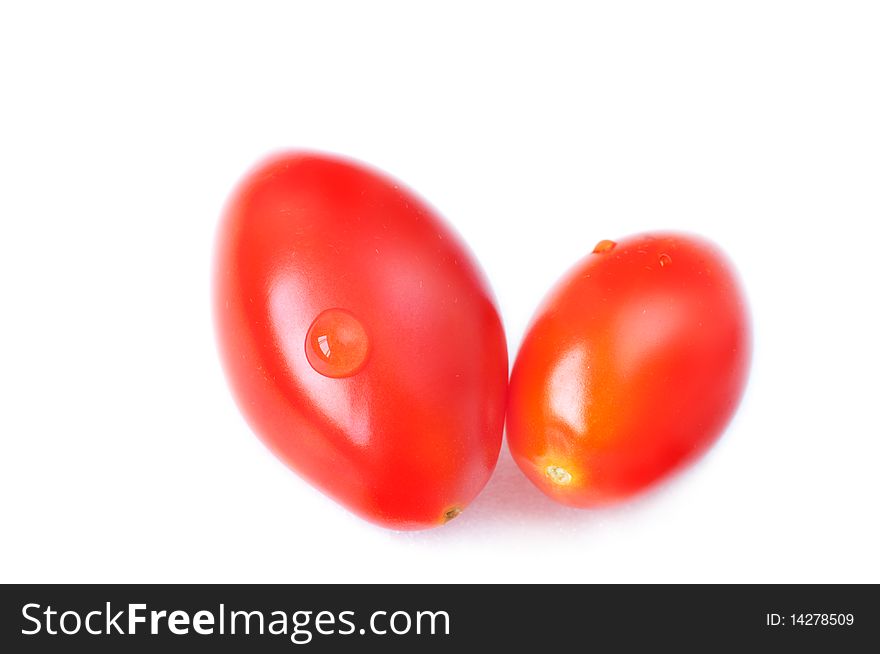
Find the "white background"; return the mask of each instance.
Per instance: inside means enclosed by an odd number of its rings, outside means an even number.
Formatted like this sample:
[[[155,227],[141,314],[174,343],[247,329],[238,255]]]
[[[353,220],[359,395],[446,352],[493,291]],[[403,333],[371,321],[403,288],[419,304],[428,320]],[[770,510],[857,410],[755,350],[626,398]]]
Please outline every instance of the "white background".
[[[878,264],[880,191],[880,7],[870,2],[615,2],[272,3],[3,3],[0,19],[0,581],[408,581],[805,581],[880,582],[880,482]],[[723,439],[694,468],[646,496],[616,509],[583,512],[555,505],[527,483],[504,452],[491,484],[457,521],[430,532],[395,534],[355,518],[287,471],[250,432],[230,398],[215,352],[208,302],[213,231],[226,196],[244,171],[269,151],[293,145],[335,151],[370,162],[399,177],[434,204],[465,237],[494,284],[514,355],[530,315],[555,279],[599,240],[659,227],[692,230],[719,242],[740,267],[754,316],[755,356],[746,399]]]

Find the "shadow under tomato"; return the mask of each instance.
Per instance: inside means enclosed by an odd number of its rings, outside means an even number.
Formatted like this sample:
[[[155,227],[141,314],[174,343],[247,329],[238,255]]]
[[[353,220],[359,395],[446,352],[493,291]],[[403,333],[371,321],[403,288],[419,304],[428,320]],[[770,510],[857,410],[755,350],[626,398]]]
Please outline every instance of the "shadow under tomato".
[[[522,529],[533,529],[535,524],[555,523],[561,525],[569,524],[582,525],[591,521],[598,511],[571,508],[553,501],[538,490],[521,472],[505,445],[502,449],[495,472],[482,493],[453,521],[443,527],[417,532],[399,532],[400,536],[420,540],[430,540],[448,538],[459,538],[466,533],[498,532]]]
[[[498,533],[533,532],[536,525],[572,532],[581,532],[584,528],[599,527],[606,523],[612,523],[621,518],[647,510],[656,502],[661,501],[700,465],[690,465],[651,488],[628,500],[612,506],[590,509],[573,508],[555,502],[538,490],[519,469],[504,443],[496,469],[482,493],[453,521],[442,527],[422,531],[406,532],[393,532],[397,537],[427,542],[448,539],[457,539]]]

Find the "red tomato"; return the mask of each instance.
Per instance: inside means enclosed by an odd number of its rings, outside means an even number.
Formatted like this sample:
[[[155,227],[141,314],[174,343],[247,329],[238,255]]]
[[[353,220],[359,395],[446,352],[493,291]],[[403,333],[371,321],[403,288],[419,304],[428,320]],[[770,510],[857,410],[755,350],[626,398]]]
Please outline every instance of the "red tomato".
[[[619,241],[603,241],[556,286],[534,318],[515,361],[509,389],[508,440],[512,454],[523,471],[542,491],[562,503],[583,507],[605,504],[626,498],[656,482],[708,448],[720,434],[736,408],[744,389],[750,358],[750,330],[746,305],[732,267],[716,247],[696,237],[674,234],[646,234]]]
[[[305,153],[290,153],[272,158],[251,172],[234,193],[219,227],[215,274],[214,303],[219,350],[235,398],[252,427],[278,456],[310,482],[360,516],[384,526],[403,529],[437,526],[456,516],[483,488],[496,464],[503,429],[508,369],[505,333],[486,280],[462,242],[428,205],[394,181],[361,165],[334,157]]]

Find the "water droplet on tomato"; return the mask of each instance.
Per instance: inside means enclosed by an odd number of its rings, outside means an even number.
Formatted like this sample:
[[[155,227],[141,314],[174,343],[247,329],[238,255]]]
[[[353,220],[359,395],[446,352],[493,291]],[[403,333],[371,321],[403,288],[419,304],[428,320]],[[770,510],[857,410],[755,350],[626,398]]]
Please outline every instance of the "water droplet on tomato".
[[[665,253],[661,253],[659,256],[659,264],[661,267],[665,267],[671,264],[672,261],[671,256]]]
[[[342,378],[352,376],[361,370],[367,361],[370,349],[369,337],[362,323],[349,311],[337,307],[322,312],[313,322],[306,337],[305,350],[307,359],[314,370],[322,375],[332,378]]]
[[[593,253],[602,253],[607,252],[615,248],[617,244],[611,240],[601,240],[594,248]]]

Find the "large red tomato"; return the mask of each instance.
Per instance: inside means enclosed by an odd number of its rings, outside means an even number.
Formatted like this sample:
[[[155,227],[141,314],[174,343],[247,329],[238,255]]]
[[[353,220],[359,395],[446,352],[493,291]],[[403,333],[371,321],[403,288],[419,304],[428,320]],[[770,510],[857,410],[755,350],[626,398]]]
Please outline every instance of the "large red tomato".
[[[640,491],[705,450],[720,434],[736,408],[744,389],[750,358],[750,331],[746,304],[731,265],[716,247],[697,237],[676,234],[646,234],[615,242],[603,241],[556,286],[534,318],[515,361],[509,389],[508,440],[513,456],[526,475],[544,492],[563,503],[576,506],[593,506],[620,500]]]
[[[251,426],[280,458],[320,489],[362,517],[383,525],[401,529],[431,527],[453,519],[483,488],[496,464],[503,428],[507,382],[507,350],[502,324],[485,278],[460,240],[427,204],[393,180],[359,164],[329,156],[295,152],[274,157],[251,171],[233,194],[219,228],[215,268],[214,311],[220,352],[233,393]]]

